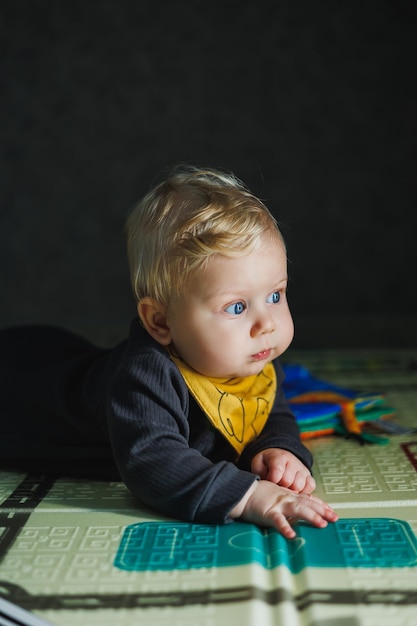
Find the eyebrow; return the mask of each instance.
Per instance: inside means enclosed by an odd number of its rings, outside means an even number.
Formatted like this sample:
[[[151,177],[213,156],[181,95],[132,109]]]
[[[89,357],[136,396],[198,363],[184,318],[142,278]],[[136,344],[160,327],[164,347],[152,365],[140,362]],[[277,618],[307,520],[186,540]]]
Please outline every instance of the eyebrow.
[[[229,297],[233,298],[240,297],[239,294],[244,294],[246,290],[240,290],[231,288],[233,289],[227,290],[218,291],[211,293],[209,293],[205,299],[207,300],[211,300],[219,298],[229,298]],[[272,290],[277,289],[285,283],[286,285],[288,282],[288,276],[278,281],[272,289]]]

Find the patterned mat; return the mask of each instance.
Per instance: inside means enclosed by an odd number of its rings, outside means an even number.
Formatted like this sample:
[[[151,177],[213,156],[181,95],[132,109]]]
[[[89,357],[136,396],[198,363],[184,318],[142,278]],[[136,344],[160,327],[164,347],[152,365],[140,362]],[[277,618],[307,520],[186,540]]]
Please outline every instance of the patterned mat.
[[[399,626],[414,626],[417,605],[417,433],[417,352],[362,353],[358,352],[290,354],[291,359],[307,366],[315,375],[351,388],[385,392],[390,405],[397,409],[392,422],[410,427],[408,434],[392,435],[388,446],[364,445],[339,437],[321,437],[307,442],[315,457],[314,471],[318,493],[338,510],[341,520],[322,531],[298,524],[296,540],[289,542],[274,532],[239,523],[222,526],[192,525],[161,518],[135,501],[121,483],[108,483],[5,472],[0,473],[0,598],[0,626],[17,604],[12,623],[37,625],[45,620],[58,626],[131,626],[135,624],[154,626],[272,625],[345,626],[395,624]]]

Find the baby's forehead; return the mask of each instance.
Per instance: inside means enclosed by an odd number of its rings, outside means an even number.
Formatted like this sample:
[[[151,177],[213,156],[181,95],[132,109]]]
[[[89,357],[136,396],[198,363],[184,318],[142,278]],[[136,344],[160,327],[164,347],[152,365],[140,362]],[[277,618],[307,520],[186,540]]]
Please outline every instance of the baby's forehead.
[[[190,273],[188,285],[198,291],[207,293],[207,297],[216,296],[221,292],[228,293],[245,287],[268,286],[287,279],[287,262],[285,246],[279,238],[269,239],[264,242],[260,241],[258,245],[249,251],[231,255],[223,254],[215,254],[209,257],[204,265],[195,269]]]

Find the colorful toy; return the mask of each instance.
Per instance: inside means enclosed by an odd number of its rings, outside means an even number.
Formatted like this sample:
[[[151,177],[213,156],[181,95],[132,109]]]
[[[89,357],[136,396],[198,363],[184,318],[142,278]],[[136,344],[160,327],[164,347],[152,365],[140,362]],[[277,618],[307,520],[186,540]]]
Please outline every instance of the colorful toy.
[[[396,411],[391,407],[386,406],[383,393],[364,393],[341,387],[315,377],[303,366],[295,364],[284,364],[285,378],[283,388],[285,395],[298,423],[303,439],[332,434],[337,434],[355,439],[362,444],[367,443],[375,443],[383,445],[389,443],[389,438],[364,431],[370,422],[381,424],[381,420],[393,415]]]

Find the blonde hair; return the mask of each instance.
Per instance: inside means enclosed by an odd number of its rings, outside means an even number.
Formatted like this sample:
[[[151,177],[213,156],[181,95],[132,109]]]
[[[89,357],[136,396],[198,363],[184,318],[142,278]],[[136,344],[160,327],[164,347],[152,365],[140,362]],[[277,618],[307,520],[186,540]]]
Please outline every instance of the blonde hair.
[[[190,166],[181,166],[174,169],[164,180],[149,191],[133,210],[127,220],[127,244],[132,288],[137,301],[148,296],[167,305],[172,293],[181,294],[189,272],[204,266],[211,255],[218,254],[235,257],[250,252],[264,233],[271,233],[283,240],[276,221],[261,200],[254,196],[242,182],[232,174],[213,169]]]

